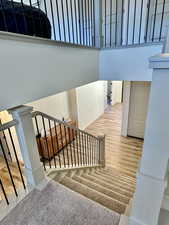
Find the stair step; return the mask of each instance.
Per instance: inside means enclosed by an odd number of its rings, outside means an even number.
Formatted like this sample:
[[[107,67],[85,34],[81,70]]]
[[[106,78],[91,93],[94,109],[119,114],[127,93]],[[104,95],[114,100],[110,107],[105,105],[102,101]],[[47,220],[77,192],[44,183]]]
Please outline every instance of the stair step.
[[[85,185],[78,182],[69,177],[65,176],[63,180],[60,183],[77,192],[92,200],[97,202],[108,208],[121,214],[123,214],[124,213],[127,206],[127,204],[125,204],[116,200],[116,199],[111,198],[104,194],[90,188]]]
[[[133,189],[135,189],[135,184],[134,184],[129,181],[127,181],[123,179],[119,176],[114,176],[113,174],[109,175],[111,174],[107,174],[103,172],[98,172],[98,171],[95,173],[106,178],[107,180],[108,178],[111,182],[111,180],[115,182],[117,182],[123,185],[125,185],[130,188]]]
[[[117,200],[126,204],[128,204],[130,199],[130,198],[127,197],[118,193],[114,192],[111,190],[93,182],[80,176],[73,176],[73,179],[79,182],[80,183],[85,185],[89,187],[90,188],[91,188],[108,196]]]
[[[124,175],[126,175],[132,178],[136,179],[136,173],[134,172],[132,172],[126,169],[123,168],[125,167],[119,167],[121,166],[118,167],[113,165],[112,167],[111,165],[111,169],[114,170],[115,170]]]
[[[118,171],[114,169],[109,168],[105,168],[107,169],[102,170],[102,172],[110,176],[120,177],[121,179],[127,182],[129,182],[133,184],[134,186],[136,184],[136,180],[130,176],[123,174]]]
[[[133,196],[133,192],[126,190],[127,189],[120,188],[114,184],[114,185],[103,181],[95,177],[88,174],[84,174],[81,176],[89,180],[94,182],[95,183],[105,187],[106,188],[110,189],[115,192],[119,193],[128,197],[129,198],[131,198]]]
[[[114,185],[119,188],[123,189],[130,192],[134,192],[135,188],[133,187],[131,187],[127,185],[124,183],[120,183],[118,179],[114,180],[109,179],[102,175],[98,175],[97,173],[94,173],[90,174],[90,175],[99,179],[103,181],[104,182]]]

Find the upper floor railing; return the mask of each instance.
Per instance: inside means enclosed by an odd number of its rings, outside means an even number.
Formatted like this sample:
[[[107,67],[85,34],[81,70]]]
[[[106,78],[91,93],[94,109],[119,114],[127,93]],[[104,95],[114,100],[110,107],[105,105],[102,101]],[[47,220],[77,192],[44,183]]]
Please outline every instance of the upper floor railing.
[[[121,46],[138,45],[148,43],[156,43],[164,41],[165,37],[166,37],[169,24],[168,16],[169,12],[169,2],[165,0],[85,0],[16,0],[0,0],[0,30],[5,31],[55,40],[70,43],[92,47],[112,48]],[[100,45],[98,45],[96,38],[100,40]]]
[[[75,0],[42,0],[38,1],[32,0],[15,0],[17,1],[9,0],[0,0],[0,30],[5,31],[23,34],[33,36],[39,37],[76,44],[88,46],[95,46],[95,0],[87,0],[83,1]]]
[[[138,45],[148,43],[156,43],[164,41],[167,34],[169,23],[168,17],[169,13],[169,2],[165,0],[108,0],[104,0],[102,3],[103,27],[102,28],[104,40],[103,41],[103,47],[107,48],[114,47],[123,46]]]

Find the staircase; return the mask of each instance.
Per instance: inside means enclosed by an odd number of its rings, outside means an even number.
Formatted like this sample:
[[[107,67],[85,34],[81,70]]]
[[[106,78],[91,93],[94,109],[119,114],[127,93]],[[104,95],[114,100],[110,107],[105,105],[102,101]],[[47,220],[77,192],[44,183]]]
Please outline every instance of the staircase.
[[[132,199],[135,188],[135,179],[127,175],[121,173],[116,170],[110,168],[94,167],[87,167],[89,168],[70,169],[58,171],[54,171],[49,174],[49,177],[72,190],[79,193],[84,196],[120,214],[128,215],[128,210],[131,198]]]

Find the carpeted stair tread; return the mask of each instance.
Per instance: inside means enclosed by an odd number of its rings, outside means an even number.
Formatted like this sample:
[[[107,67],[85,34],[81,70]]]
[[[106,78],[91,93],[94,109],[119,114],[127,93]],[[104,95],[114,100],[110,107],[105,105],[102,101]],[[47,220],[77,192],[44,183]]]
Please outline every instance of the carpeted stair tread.
[[[106,188],[110,189],[115,192],[117,192],[130,198],[133,196],[133,192],[129,191],[125,190],[127,189],[120,188],[115,185],[113,185],[109,183],[103,181],[98,178],[95,177],[88,174],[84,174],[81,176],[87,179],[96,183],[97,184],[104,186]]]
[[[124,213],[127,206],[127,204],[125,204],[109,197],[108,196],[103,194],[104,193],[97,192],[97,191],[90,188],[85,185],[82,184],[78,182],[67,176],[65,176],[63,180],[60,183],[79,193],[92,200],[97,202],[106,207],[121,214],[123,214]]]
[[[122,167],[118,166],[120,167],[112,166],[111,165],[112,170],[115,170],[124,175],[126,175],[135,179],[136,179],[136,173],[134,172],[132,172],[126,169],[123,168],[125,167]]]
[[[126,180],[121,179],[120,175],[119,177],[115,176],[113,176],[113,173],[111,176],[106,174],[102,172],[97,172],[99,171],[95,172],[95,174],[99,175],[111,181],[116,182],[117,182],[123,186],[125,185],[126,186],[130,189],[134,190],[135,189],[135,185],[129,182],[124,181]]]
[[[110,177],[113,177],[111,176],[116,177],[117,177],[121,180],[125,182],[129,183],[135,186],[136,182],[135,179],[132,178],[126,175],[123,175],[119,173],[116,171],[109,171],[105,169],[103,170],[97,171],[104,174]]]
[[[109,184],[111,184],[117,186],[117,187],[125,190],[129,192],[133,192],[134,190],[134,188],[129,186],[125,185],[125,183],[120,183],[117,178],[117,180],[112,180],[105,177],[106,176],[98,175],[97,173],[93,173],[89,175],[95,177],[96,177],[96,178],[101,180]]]
[[[115,168],[111,167],[106,167],[104,170],[104,172],[111,174],[118,174],[123,177],[124,177],[134,183],[136,183],[136,174],[134,174],[134,177],[130,175],[125,174],[124,172]]]
[[[74,175],[72,179],[76,180],[76,181],[89,187],[90,188],[91,188],[106,195],[119,201],[125,203],[123,204],[128,204],[130,199],[130,198],[127,197],[123,195],[116,192],[114,192],[111,190],[93,182],[89,180],[84,178],[84,177]]]

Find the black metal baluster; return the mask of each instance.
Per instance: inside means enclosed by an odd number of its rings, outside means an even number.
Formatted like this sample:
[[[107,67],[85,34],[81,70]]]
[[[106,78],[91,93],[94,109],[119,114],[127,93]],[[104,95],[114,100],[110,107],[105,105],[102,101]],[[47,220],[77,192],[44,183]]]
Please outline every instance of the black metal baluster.
[[[75,167],[78,163],[79,166],[79,159],[77,154],[76,156],[77,153],[75,145],[76,135],[76,130],[72,129],[73,141],[72,140],[73,145],[73,149],[75,160]],[[77,159],[76,157],[77,155]]]
[[[52,18],[52,24],[54,35],[54,40],[56,40],[56,36],[55,25],[54,16],[53,7],[52,0],[50,0],[50,5]]]
[[[39,141],[40,146],[42,154],[43,159],[42,160],[44,169],[46,172],[46,167],[44,157],[44,153],[42,147],[41,139],[41,135],[39,131],[39,126],[38,125],[37,118],[35,115],[35,122],[38,136],[37,139],[37,141]]]
[[[0,185],[4,196],[6,201],[7,205],[9,205],[9,201],[6,194],[3,184],[0,178]]]
[[[33,1],[29,0],[29,2],[31,9],[31,17],[33,30],[33,34],[37,33],[36,32],[35,23],[35,19],[33,15],[33,11],[32,13],[33,9],[32,2]],[[12,0],[12,1],[13,1],[14,0]]]
[[[134,44],[135,40],[135,32],[136,18],[136,8],[137,0],[135,0],[134,5],[134,13],[133,26],[133,31],[132,40],[132,44]]]
[[[105,32],[104,36],[105,34],[105,39],[104,40],[106,41],[104,42],[105,44],[104,43],[106,49],[107,44],[107,35],[106,37],[107,31],[106,29],[107,25],[107,14],[106,16],[107,10],[107,3],[106,5],[107,0],[105,0],[105,16],[104,14],[105,20],[105,31],[103,32]]]
[[[150,13],[150,3],[151,5],[150,1],[152,0],[149,0],[147,4],[147,15],[146,28],[145,35],[144,40],[145,38],[145,44],[147,42],[148,32],[149,23]]]
[[[82,31],[83,35],[83,45],[85,45],[85,31],[84,28],[85,30],[84,25],[84,9],[83,11],[84,7],[83,8],[84,5],[83,4],[84,0],[81,1],[82,7],[81,6],[82,20],[82,29],[83,33]]]
[[[127,19],[127,32],[126,36],[127,34],[126,41],[127,46],[129,43],[128,41],[129,37],[129,26],[130,12],[130,0],[128,0],[128,6]]]
[[[61,141],[63,153],[63,154],[64,167],[66,167],[65,158],[64,146],[63,141],[62,127],[63,126],[64,128],[63,124],[59,124],[60,128]]]
[[[117,33],[118,19],[118,0],[116,0],[116,17],[115,21],[116,19],[115,24],[115,47],[117,44]]]
[[[80,150],[79,152],[80,149],[79,144],[78,131],[76,133],[76,142],[77,150],[77,154],[78,158],[77,156],[78,160],[78,165],[82,164]]]
[[[44,0],[44,6],[46,15],[48,16],[47,5],[46,4],[46,0]]]
[[[72,31],[73,43],[75,43],[75,39],[74,26],[74,22],[73,11],[72,4],[72,0],[70,0],[70,4],[71,16],[71,20],[72,24],[71,22],[72,27]]]
[[[1,12],[3,18],[3,22],[5,30],[6,31],[8,31],[7,20],[5,12],[5,9],[3,0],[0,0],[2,9]]]
[[[122,46],[123,43],[123,22],[124,8],[124,0],[122,0],[121,14],[121,41],[120,42]]]
[[[48,155],[48,160],[50,168],[51,168],[50,154],[49,149],[47,137],[46,129],[44,117],[42,115],[42,122],[44,131],[45,137],[46,146]]]
[[[93,23],[93,6],[92,2],[94,1],[90,0],[90,17],[91,23],[90,21],[91,31],[91,46],[95,45],[94,44],[93,41],[94,43],[93,38],[94,34]]]
[[[24,24],[24,28],[26,33],[28,33],[27,24],[27,23],[24,11],[25,11],[25,9],[24,5],[23,0],[21,0],[21,3],[23,11],[22,13]]]
[[[86,0],[84,0],[84,7],[85,5],[84,10],[85,21],[85,25],[86,33],[85,31],[86,35],[86,45],[88,45],[88,28],[87,15],[87,9]]]
[[[94,33],[94,45],[96,48],[96,27],[95,14],[95,0],[93,0],[93,19]]]
[[[56,165],[55,152],[53,140],[53,137],[51,127],[51,122],[48,118],[48,121],[50,133],[51,142],[53,154],[54,162],[55,169],[57,166]]]
[[[13,149],[16,161],[19,172],[22,182],[23,188],[26,189],[26,187],[23,176],[22,172],[18,158],[16,151],[16,148],[13,140],[13,136],[12,136],[10,128],[8,128],[8,130],[9,134]]]
[[[59,165],[61,169],[61,165],[60,152],[58,138],[58,136],[56,123],[54,120],[55,133],[56,141],[58,152],[57,152],[59,160]]]
[[[83,165],[83,161],[82,152],[82,147],[81,143],[80,132],[78,132],[78,136],[79,134],[78,138],[78,142],[80,149],[79,147],[80,153],[81,165]]]
[[[62,15],[63,24],[62,22],[63,26],[64,40],[66,43],[66,36],[65,23],[64,10],[63,1],[61,1],[61,5]]]
[[[70,129],[71,128],[67,127],[68,131],[68,133],[69,143],[68,141],[70,148],[70,153],[72,165],[73,168],[74,163],[72,151],[72,146],[71,145],[72,141],[71,138]]]
[[[139,45],[141,42],[141,34],[142,24],[143,10],[143,0],[141,2],[141,8],[140,17],[140,21],[139,34]]]
[[[69,12],[68,5],[68,1],[66,0],[66,8],[67,18],[67,22],[68,36],[69,42],[71,42],[70,29],[70,25],[69,21],[70,23],[69,18]]]
[[[91,47],[91,24],[90,11],[90,0],[88,0],[88,29],[89,35],[88,33],[89,39],[89,44]]]
[[[85,138],[85,134],[82,133],[82,140],[83,146],[84,158],[84,162],[86,166],[87,164],[87,160],[86,147]]]
[[[59,32],[59,36],[60,42],[62,40],[61,31],[60,22],[59,9],[58,4],[58,0],[56,0],[56,8],[57,16],[58,28]]]
[[[78,0],[78,13],[79,27],[79,34],[80,44],[82,44],[82,35],[81,22],[81,16],[80,5],[79,1],[81,0]]]
[[[110,48],[112,45],[112,0],[110,0]]]
[[[160,30],[159,37],[159,41],[161,41],[162,37],[163,24],[164,18],[165,5],[166,1],[164,0],[163,1],[162,14],[161,19]]]
[[[78,31],[78,27],[77,14],[77,9],[76,0],[74,0],[74,8],[75,20],[76,34],[76,42],[78,45],[79,41]]]
[[[40,29],[41,35],[39,36],[43,37],[44,32],[43,31],[42,21],[41,16],[41,11],[39,1],[37,1],[38,11],[39,9],[38,15],[40,16],[38,16],[40,24]]]
[[[13,188],[14,192],[16,196],[17,198],[18,196],[18,195],[15,184],[13,178],[10,167],[8,162],[4,148],[2,142],[1,137],[0,139],[0,145],[3,155],[7,168],[9,175]]]
[[[67,140],[67,130],[65,126],[66,125],[63,125],[64,127],[65,143],[65,146],[67,154],[67,158],[68,168],[70,166],[69,159],[68,145]]]
[[[16,33],[19,33],[19,31],[16,17],[14,4],[13,0],[11,0],[12,9],[13,13],[14,21],[15,23]]]
[[[12,160],[12,158],[9,146],[7,140],[5,132],[6,131],[2,131],[4,140],[5,142],[5,144],[8,150],[8,154],[10,157],[11,162]],[[0,125],[2,125],[2,122],[0,118]]]
[[[163,24],[164,16],[165,4],[165,0],[163,0],[163,5],[162,12],[161,23],[160,28],[159,41],[161,41],[162,37],[162,35]]]
[[[152,43],[154,40],[155,28],[156,24],[156,20],[157,10],[157,6],[158,0],[156,0],[155,3],[155,8],[154,17],[153,26],[152,39]]]

